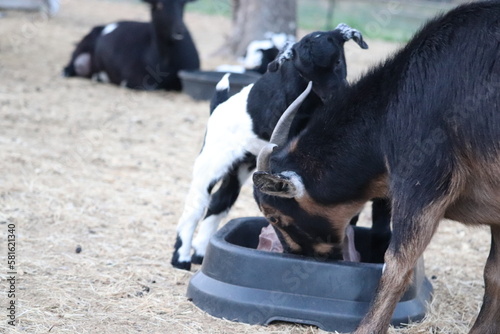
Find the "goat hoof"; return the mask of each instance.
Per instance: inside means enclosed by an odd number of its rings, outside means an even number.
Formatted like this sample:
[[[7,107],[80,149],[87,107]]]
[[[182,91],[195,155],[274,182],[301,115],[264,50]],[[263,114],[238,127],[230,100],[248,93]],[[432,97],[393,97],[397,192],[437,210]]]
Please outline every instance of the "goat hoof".
[[[194,264],[202,264],[204,257],[196,254],[197,253],[193,254],[191,258],[191,262]]]
[[[180,269],[181,269],[185,270],[190,271],[191,267],[191,262],[181,262],[175,259],[172,259],[171,263],[173,267]]]
[[[190,271],[191,267],[191,262],[187,261],[179,261],[179,255],[178,251],[182,244],[182,242],[179,236],[177,236],[176,242],[174,248],[174,252],[171,261],[171,265],[176,268],[186,270]]]

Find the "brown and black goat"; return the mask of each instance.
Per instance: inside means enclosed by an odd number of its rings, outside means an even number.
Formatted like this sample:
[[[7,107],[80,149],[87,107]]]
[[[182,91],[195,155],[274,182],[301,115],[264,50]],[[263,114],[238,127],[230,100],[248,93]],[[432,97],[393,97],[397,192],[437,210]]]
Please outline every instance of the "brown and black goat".
[[[253,176],[256,202],[292,252],[301,254],[333,252],[341,248],[345,229],[351,218],[360,211],[365,202],[373,198],[385,197],[391,201],[393,235],[385,257],[385,267],[376,296],[355,334],[386,334],[395,307],[410,281],[415,264],[431,240],[442,218],[449,218],[470,225],[488,225],[491,230],[491,250],[484,270],[485,290],[483,305],[470,334],[500,334],[500,0],[462,5],[427,23],[405,47],[368,73],[344,92],[334,105],[315,112],[305,129],[294,138],[287,138],[289,119],[283,118],[272,137],[271,146],[264,148],[258,158],[258,171]],[[300,49],[292,52],[291,61],[300,68]]]

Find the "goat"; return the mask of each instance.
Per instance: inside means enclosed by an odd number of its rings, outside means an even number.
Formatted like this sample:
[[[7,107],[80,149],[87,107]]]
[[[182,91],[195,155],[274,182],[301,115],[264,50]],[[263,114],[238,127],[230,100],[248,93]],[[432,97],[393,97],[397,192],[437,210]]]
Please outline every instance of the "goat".
[[[285,106],[295,99],[307,84],[291,63],[285,62],[279,68],[272,63],[269,70],[253,84],[246,87],[223,103],[218,105],[208,119],[204,145],[194,164],[192,181],[185,201],[185,205],[177,227],[177,238],[171,263],[175,267],[189,270],[192,263],[201,263],[210,237],[216,230],[221,220],[225,218],[238,196],[242,185],[255,169],[256,157],[262,147],[266,145]],[[322,56],[320,68],[314,68],[315,71],[327,71],[332,74],[329,81],[322,83],[329,86],[332,91],[339,91],[346,83],[346,67],[343,46],[344,42],[353,38],[363,49],[368,47],[357,30],[350,28],[342,32],[338,29],[328,32],[314,33],[321,36],[314,39],[315,52],[328,52],[329,60]],[[309,112],[314,106],[322,103],[321,96],[311,93],[293,124],[292,131],[297,134],[310,117]],[[205,215],[193,245],[194,253],[191,257],[191,245],[194,232],[204,213]],[[289,50],[289,46],[283,50],[275,61],[280,63]],[[301,43],[310,43],[312,36],[306,36]],[[211,194],[214,187],[221,180],[221,185],[215,193]],[[225,90],[227,85],[220,84],[220,90]]]
[[[293,253],[327,253],[339,248],[344,240],[344,230],[350,219],[359,212],[365,202],[373,198],[386,198],[391,201],[393,234],[385,256],[385,265],[376,295],[355,334],[386,333],[395,307],[411,279],[414,266],[430,241],[442,218],[449,218],[470,225],[489,225],[491,232],[491,250],[484,270],[485,290],[483,304],[470,334],[500,334],[500,72],[500,1],[483,1],[460,6],[428,22],[400,51],[372,69],[344,92],[335,105],[319,107],[300,134],[288,140],[282,140],[293,113],[286,113],[281,121],[284,127],[276,127],[270,146],[263,148],[258,158],[258,171],[253,176],[255,198],[261,210]],[[300,61],[292,57],[291,61],[300,65]],[[273,143],[273,138],[282,139]]]
[[[252,41],[248,46],[246,54],[244,58],[244,63],[245,71],[250,71],[259,73],[264,74],[267,70],[268,64],[272,62],[277,56],[282,48],[278,48],[272,41],[268,40],[261,40],[257,41]]]
[[[251,41],[247,47],[245,55],[240,61],[243,65],[221,65],[216,68],[217,71],[224,72],[241,73],[252,72],[256,72],[263,75],[267,70],[268,65],[273,61],[285,46],[291,43],[295,43],[295,37],[292,35],[288,35],[284,33],[271,33],[269,32],[265,34],[265,39]]]
[[[108,81],[112,83],[134,89],[147,90],[161,89],[172,90],[181,90],[181,82],[177,74],[179,70],[194,70],[199,69],[200,63],[197,50],[189,32],[183,21],[183,15],[184,7],[188,0],[143,0],[151,5],[151,22],[122,21],[102,26],[95,27],[78,43],[69,63],[63,70],[63,75],[67,77],[78,76],[97,79],[99,81]]]

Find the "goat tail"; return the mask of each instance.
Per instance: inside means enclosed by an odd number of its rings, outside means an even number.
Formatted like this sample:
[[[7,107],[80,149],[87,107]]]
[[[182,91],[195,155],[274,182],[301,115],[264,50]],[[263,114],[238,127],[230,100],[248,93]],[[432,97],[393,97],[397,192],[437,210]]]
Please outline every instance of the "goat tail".
[[[210,105],[210,114],[212,114],[216,107],[227,100],[228,100],[229,96],[229,91],[230,87],[229,80],[230,73],[226,73],[217,84],[215,92],[211,100]]]

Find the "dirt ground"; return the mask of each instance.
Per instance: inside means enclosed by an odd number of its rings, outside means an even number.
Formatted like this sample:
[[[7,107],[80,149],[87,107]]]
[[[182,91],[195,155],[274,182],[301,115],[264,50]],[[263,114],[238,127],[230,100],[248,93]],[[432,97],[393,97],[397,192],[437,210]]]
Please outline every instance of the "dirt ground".
[[[49,21],[39,14],[8,12],[0,21],[0,221],[1,248],[0,295],[1,314],[0,332],[21,333],[325,333],[314,327],[281,323],[263,327],[236,323],[208,316],[185,298],[186,289],[192,273],[174,269],[169,264],[177,223],[190,180],[191,166],[200,148],[208,115],[208,102],[195,102],[181,93],[139,92],[82,79],[65,79],[60,76],[75,43],[94,25],[121,19],[148,20],[148,10],[144,4],[91,0],[63,0],[61,12]],[[480,307],[483,293],[482,269],[489,250],[489,232],[485,229],[471,229],[452,222],[444,222],[425,254],[427,276],[432,278],[435,294],[428,316],[423,322],[398,330],[391,329],[391,333],[467,333]],[[200,51],[204,69],[211,69],[228,60],[209,56],[222,44],[229,27],[228,19],[187,13],[186,20]],[[8,224],[15,224],[17,235],[17,326],[13,328],[7,324],[7,259],[6,238]],[[368,40],[371,50],[361,51],[352,43],[347,44],[347,55],[351,79],[396,48],[394,44]],[[250,185],[246,185],[230,217],[259,215],[252,198]]]

